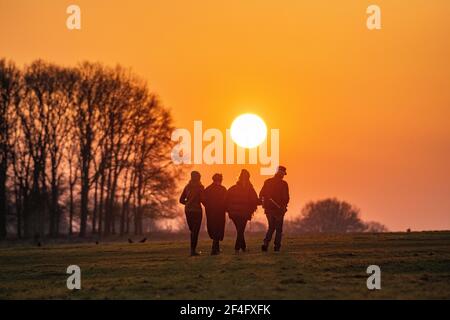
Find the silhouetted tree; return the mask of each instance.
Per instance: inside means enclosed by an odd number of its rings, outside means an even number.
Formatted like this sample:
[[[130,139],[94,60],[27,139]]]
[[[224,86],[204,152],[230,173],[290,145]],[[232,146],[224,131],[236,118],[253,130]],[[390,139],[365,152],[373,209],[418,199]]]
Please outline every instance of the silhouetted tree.
[[[77,155],[77,146],[75,137],[71,131],[71,135],[69,138],[66,156],[68,175],[67,181],[69,189],[69,206],[68,204],[69,209],[68,234],[71,235],[73,234],[73,225],[75,210],[75,193],[74,195],[76,185],[78,181],[79,175],[79,167],[76,162],[78,158]]]
[[[61,212],[60,205],[60,196],[63,173],[62,168],[62,162],[70,126],[68,114],[71,106],[71,96],[74,91],[76,80],[67,69],[40,61],[36,61],[27,68],[24,76],[28,93],[26,102],[27,106],[26,110],[33,110],[34,114],[40,119],[36,125],[36,117],[20,112],[26,128],[32,128],[29,133],[37,133],[40,138],[35,146],[30,145],[30,149],[39,149],[35,163],[39,166],[38,171],[42,179],[39,197],[46,201],[46,206],[49,211],[49,236],[55,236],[59,233],[60,217]],[[40,233],[43,233],[43,212],[40,210]],[[28,143],[32,142],[34,138],[31,134],[27,134]]]
[[[21,130],[23,134],[21,141],[23,143],[24,151],[30,155],[31,163],[32,177],[30,195],[25,205],[24,216],[24,232],[26,237],[36,234],[43,235],[45,227],[44,223],[45,215],[48,205],[48,192],[47,175],[48,171],[47,160],[49,145],[50,112],[48,112],[50,108],[54,97],[57,93],[56,85],[53,78],[50,78],[50,74],[54,71],[54,66],[47,65],[41,61],[37,61],[25,68],[24,75],[25,92],[21,104],[15,109],[20,119]]]
[[[332,198],[334,199],[327,199],[314,202],[310,202],[306,204],[301,213],[301,217],[297,222],[297,228],[302,232],[335,233],[358,232],[363,232],[368,228],[360,218],[360,210],[347,202]]]
[[[387,227],[384,225],[378,222],[376,222],[370,221],[372,222],[367,222],[365,223],[366,227],[366,232],[376,233],[380,233],[387,232],[389,231]]]
[[[74,106],[74,126],[78,140],[79,148],[79,158],[78,162],[79,166],[81,188],[80,193],[81,200],[80,205],[80,228],[79,233],[80,237],[84,237],[87,231],[87,227],[89,210],[89,194],[91,185],[97,176],[92,172],[92,164],[95,154],[95,143],[103,141],[104,135],[98,134],[100,122],[100,118],[103,106],[108,102],[108,98],[109,93],[107,89],[108,83],[108,79],[103,67],[99,64],[93,64],[85,62],[78,69],[79,79]]]
[[[8,197],[7,190],[7,180],[8,170],[10,167],[9,161],[12,155],[12,141],[11,136],[15,127],[15,123],[16,119],[14,111],[15,105],[19,104],[21,83],[20,72],[14,64],[3,59],[0,62],[0,240],[6,238],[7,228]]]
[[[154,96],[149,96],[144,104],[141,105],[141,112],[151,114],[152,117],[137,119],[142,123],[136,127],[141,127],[146,129],[140,131],[134,144],[135,152],[134,171],[136,176],[134,189],[135,191],[135,206],[137,209],[135,212],[135,234],[142,234],[142,219],[146,216],[154,219],[157,215],[155,212],[163,213],[161,216],[170,217],[174,213],[173,209],[176,202],[173,197],[173,193],[176,188],[176,178],[180,174],[171,166],[170,151],[172,144],[170,139],[171,131],[173,130],[171,117],[168,111],[163,108]]]
[[[8,209],[15,211],[18,236],[58,236],[62,225],[66,226],[69,234],[74,232],[75,226],[79,226],[79,236],[86,236],[90,226],[92,232],[107,235],[115,232],[118,227],[121,234],[131,232],[130,226],[134,224],[134,233],[143,233],[143,220],[171,217],[176,213],[174,197],[178,174],[172,165],[170,157],[172,124],[170,113],[149,90],[145,83],[121,67],[109,68],[102,65],[85,62],[73,68],[63,67],[37,60],[20,71],[11,63],[0,60],[0,239],[6,236],[6,217]]]

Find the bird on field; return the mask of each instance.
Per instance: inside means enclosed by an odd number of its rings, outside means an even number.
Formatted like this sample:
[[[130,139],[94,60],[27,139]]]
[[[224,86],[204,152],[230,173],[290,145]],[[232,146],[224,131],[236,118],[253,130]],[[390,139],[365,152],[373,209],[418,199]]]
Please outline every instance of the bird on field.
[[[133,242],[134,241],[129,238],[128,241],[128,243],[132,244]]]
[[[37,232],[34,236],[34,240],[37,246],[39,247],[43,246],[42,245],[40,241],[40,236]]]
[[[147,238],[145,238],[139,241],[141,243],[145,243],[147,240]]]

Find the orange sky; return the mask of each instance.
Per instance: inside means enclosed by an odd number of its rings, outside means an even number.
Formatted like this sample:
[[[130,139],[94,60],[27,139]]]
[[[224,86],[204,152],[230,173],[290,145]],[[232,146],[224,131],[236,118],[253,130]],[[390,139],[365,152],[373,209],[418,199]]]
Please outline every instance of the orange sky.
[[[292,218],[306,201],[335,195],[361,207],[363,219],[381,221],[392,230],[417,229],[450,229],[450,0],[331,1],[267,0],[163,0],[154,1],[82,0],[71,1],[39,0],[0,0],[0,55],[23,65],[37,58],[68,65],[87,59],[112,65],[119,63],[132,69],[148,81],[151,87],[173,111],[177,127],[192,128],[194,120],[203,120],[205,128],[228,129],[234,117],[245,112],[258,113],[270,128],[280,128],[281,160],[288,168],[292,202],[288,215]],[[65,25],[67,5],[77,3],[82,9],[82,31],[68,31]],[[369,31],[366,27],[366,7],[374,2],[382,8],[382,31]],[[227,186],[234,181],[239,172],[240,166],[201,167],[207,184],[213,171],[223,170]],[[259,173],[259,165],[251,169],[255,186],[259,189],[263,180]]]

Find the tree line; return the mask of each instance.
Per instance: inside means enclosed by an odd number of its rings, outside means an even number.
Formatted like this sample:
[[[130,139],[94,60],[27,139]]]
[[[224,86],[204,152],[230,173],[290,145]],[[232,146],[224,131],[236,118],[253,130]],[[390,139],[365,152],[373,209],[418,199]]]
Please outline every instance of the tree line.
[[[10,233],[20,237],[46,236],[55,237],[61,234],[77,234],[82,238],[90,233],[99,235],[143,233],[145,221],[174,216],[176,201],[173,197],[178,175],[170,160],[172,120],[169,110],[162,105],[155,94],[151,93],[146,83],[121,66],[111,68],[98,63],[83,62],[74,67],[65,67],[39,60],[19,69],[13,62],[0,59],[0,240]]]
[[[366,232],[378,233],[388,231],[387,227],[381,223],[372,221],[366,222],[361,219],[360,209],[346,201],[342,201],[336,198],[327,198],[321,200],[307,202],[301,211],[301,214],[295,219],[287,223],[286,228],[292,233],[343,233]]]

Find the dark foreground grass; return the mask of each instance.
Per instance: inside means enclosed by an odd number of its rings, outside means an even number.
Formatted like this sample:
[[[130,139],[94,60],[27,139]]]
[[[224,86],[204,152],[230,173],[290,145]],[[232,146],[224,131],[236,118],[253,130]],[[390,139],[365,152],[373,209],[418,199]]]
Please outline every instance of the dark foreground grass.
[[[208,256],[210,241],[201,241],[200,245],[203,255],[199,257],[188,257],[187,241],[169,241],[134,244],[123,243],[52,245],[42,247],[20,246],[0,248],[0,299],[7,299],[395,299],[399,298],[414,299],[450,299],[450,232],[426,232],[422,233],[411,233],[328,235],[285,237],[283,251],[279,253],[271,252],[264,254],[259,251],[260,237],[252,236],[249,240],[250,253],[234,255],[231,238],[224,242],[222,256]],[[73,264],[80,265],[82,272],[82,289],[78,291],[69,291],[66,286],[66,267]],[[369,291],[366,286],[366,269],[371,264],[380,265],[382,272],[381,290]]]

